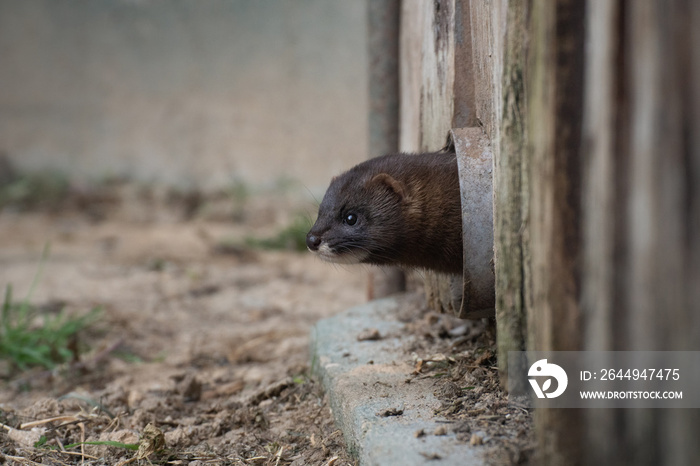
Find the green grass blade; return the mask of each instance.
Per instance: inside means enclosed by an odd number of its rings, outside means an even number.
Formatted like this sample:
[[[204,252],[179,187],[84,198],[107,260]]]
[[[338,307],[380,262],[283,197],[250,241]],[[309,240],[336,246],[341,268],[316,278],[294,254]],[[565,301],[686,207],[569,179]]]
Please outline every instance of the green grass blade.
[[[46,242],[44,246],[40,260],[39,265],[37,272],[34,276],[28,292],[22,304],[23,309],[28,309],[30,299],[34,292],[36,287],[38,284],[49,256],[50,252],[50,242]]]

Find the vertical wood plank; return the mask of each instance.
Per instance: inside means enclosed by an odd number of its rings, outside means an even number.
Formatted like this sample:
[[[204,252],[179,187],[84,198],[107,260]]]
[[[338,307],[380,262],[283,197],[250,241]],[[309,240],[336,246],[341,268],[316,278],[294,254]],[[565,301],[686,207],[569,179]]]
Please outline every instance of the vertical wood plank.
[[[423,13],[422,76],[421,103],[421,150],[428,151],[438,150],[445,145],[449,131],[452,127],[452,122],[454,111],[454,86],[455,74],[454,62],[455,44],[454,40],[455,0],[436,0],[432,2],[422,2]]]
[[[436,151],[444,146],[451,128],[454,109],[454,34],[455,0],[437,0],[433,2],[421,2],[423,24],[421,28],[423,32],[423,41],[421,47],[421,74],[420,151]],[[432,309],[453,314],[458,312],[461,299],[461,279],[447,275],[426,271],[424,277],[425,287],[428,304]]]
[[[399,137],[399,36],[400,4],[399,0],[376,0],[368,4],[368,53],[370,61],[369,71],[370,75],[369,84],[370,99],[369,126],[369,155],[373,157],[398,151]],[[396,267],[383,267],[370,271],[368,278],[368,299],[381,298],[406,289],[406,278],[404,272]]]
[[[455,46],[454,57],[455,64],[454,69],[454,108],[451,128],[477,127],[478,123],[475,100],[476,96],[476,90],[474,72],[474,62],[473,58],[474,50],[472,36],[472,29],[470,5],[469,0],[457,0],[455,4],[454,35]]]
[[[504,42],[507,29],[506,20],[508,5],[508,0],[498,0],[487,2],[476,0],[471,0],[470,5],[471,24],[473,47],[473,71],[475,86],[475,104],[478,124],[482,126],[493,142],[494,156],[498,158],[500,134],[500,124],[502,113],[502,85]]]
[[[528,210],[526,155],[526,119],[527,106],[525,85],[528,2],[512,0],[507,3],[506,34],[504,44],[503,73],[502,81],[503,109],[499,127],[500,140],[495,144],[501,146],[494,160],[494,246],[498,360],[501,385],[508,390],[522,388],[507,386],[509,370],[519,371],[522,375],[527,370],[523,367],[508,368],[508,352],[525,350],[525,331],[524,272],[525,268],[523,242],[527,238],[524,212]],[[519,380],[514,377],[510,380]]]
[[[700,181],[700,97],[700,33],[700,8],[696,3],[681,0],[662,4],[655,2],[592,2],[588,12],[589,42],[585,113],[584,244],[584,261],[582,310],[585,320],[585,345],[589,349],[648,350],[700,350],[700,313],[698,268],[700,264],[698,217],[700,194],[696,187]],[[604,410],[587,413],[584,451],[587,464],[694,464],[700,455],[697,437],[700,430],[700,418],[695,410]]]
[[[626,99],[618,83],[624,79],[623,56],[619,26],[621,11],[620,2],[606,1],[594,1],[589,3],[586,22],[588,42],[586,61],[583,142],[584,159],[583,216],[583,249],[582,312],[584,319],[584,350],[609,350],[622,349],[620,337],[622,322],[616,322],[614,311],[619,288],[615,286],[617,274],[613,263],[616,246],[616,232],[620,219],[614,207],[624,184],[625,171],[620,169],[615,156],[622,151],[621,143],[626,137],[626,131],[619,123],[625,111]],[[586,464],[620,463],[624,459],[618,456],[623,450],[615,439],[623,428],[620,413],[616,410],[587,410],[585,414],[586,429],[581,443],[596,446],[593,452],[586,448]]]
[[[416,153],[421,150],[421,115],[422,63],[422,48],[424,32],[423,27],[425,10],[422,6],[422,0],[401,0],[401,13],[399,55],[400,88],[399,105],[399,152]]]
[[[580,213],[581,146],[583,62],[585,2],[578,0],[533,0],[530,27],[530,60],[528,68],[528,121],[530,197],[529,235],[531,286],[531,302],[527,307],[528,333],[528,348],[536,350],[579,350],[581,345],[579,301]],[[540,455],[545,464],[568,465],[581,463],[581,414],[579,410],[542,409],[535,412],[535,422]]]

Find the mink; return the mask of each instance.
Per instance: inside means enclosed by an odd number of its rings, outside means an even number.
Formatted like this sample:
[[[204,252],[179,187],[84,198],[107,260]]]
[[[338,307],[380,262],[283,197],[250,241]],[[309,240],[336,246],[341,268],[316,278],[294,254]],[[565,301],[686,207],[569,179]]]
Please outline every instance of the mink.
[[[368,160],[333,178],[320,204],[317,220],[307,235],[306,243],[309,250],[325,261],[346,264],[362,263],[380,265],[390,265],[431,270],[451,274],[461,274],[463,265],[461,205],[457,162],[454,151],[420,154],[390,154]]]

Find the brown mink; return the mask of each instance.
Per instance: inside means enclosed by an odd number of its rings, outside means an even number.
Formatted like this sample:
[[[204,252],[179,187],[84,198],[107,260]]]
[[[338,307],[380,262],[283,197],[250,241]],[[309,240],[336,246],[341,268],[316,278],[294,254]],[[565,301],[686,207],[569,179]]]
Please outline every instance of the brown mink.
[[[462,274],[462,226],[459,181],[455,152],[437,152],[424,154],[390,154],[365,161],[333,179],[320,205],[317,219],[306,238],[307,248],[325,261],[345,264],[360,263],[414,267],[454,274]]]

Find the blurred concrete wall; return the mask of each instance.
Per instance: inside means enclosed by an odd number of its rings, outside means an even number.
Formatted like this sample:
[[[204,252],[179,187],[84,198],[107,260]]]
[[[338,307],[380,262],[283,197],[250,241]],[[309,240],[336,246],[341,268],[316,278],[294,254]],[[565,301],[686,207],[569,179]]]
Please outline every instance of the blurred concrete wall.
[[[218,188],[238,178],[257,185],[271,185],[281,178],[297,178],[313,190],[324,189],[332,175],[367,157],[367,96],[365,0],[0,0],[0,147],[19,170],[59,170],[79,182],[118,176],[185,187]]]

